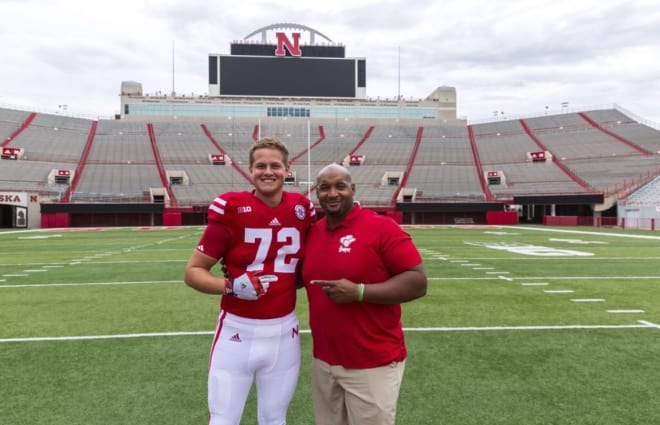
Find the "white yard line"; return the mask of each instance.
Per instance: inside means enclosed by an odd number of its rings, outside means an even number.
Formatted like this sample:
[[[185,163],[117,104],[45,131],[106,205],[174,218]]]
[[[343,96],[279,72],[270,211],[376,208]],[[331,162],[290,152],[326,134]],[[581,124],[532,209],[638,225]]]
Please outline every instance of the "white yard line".
[[[524,326],[495,326],[473,327],[410,327],[404,328],[404,332],[457,332],[480,331],[511,331],[576,330],[605,329],[660,329],[660,325],[645,321],[639,319],[638,324],[624,325],[546,325]],[[173,337],[207,335],[212,335],[214,331],[187,331],[185,332],[169,332],[137,333],[106,335],[57,336],[13,338],[1,338],[0,343],[25,342],[43,342],[66,341],[95,340],[120,339],[145,338],[156,337]],[[300,334],[308,334],[311,332],[307,329],[301,329]]]
[[[563,229],[543,228],[519,226],[509,226],[508,228],[517,230],[521,229],[526,230],[546,232],[563,233],[573,234],[590,235],[613,237],[615,237],[645,239],[660,240],[660,236],[648,235],[623,234],[592,231],[573,230]]]
[[[39,288],[48,287],[73,287],[96,286],[125,285],[155,284],[182,284],[182,280],[172,280],[170,281],[138,281],[116,282],[99,282],[77,283],[55,283],[33,284],[18,284],[0,285],[0,289],[13,288],[34,288],[41,287]]]

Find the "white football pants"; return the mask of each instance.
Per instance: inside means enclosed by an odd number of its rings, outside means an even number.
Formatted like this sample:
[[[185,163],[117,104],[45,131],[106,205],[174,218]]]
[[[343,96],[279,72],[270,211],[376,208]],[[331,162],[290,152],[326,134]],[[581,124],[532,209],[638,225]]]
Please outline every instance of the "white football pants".
[[[209,425],[239,425],[248,394],[253,382],[256,381],[258,413],[258,424],[263,425],[285,425],[288,406],[293,396],[297,384],[300,364],[300,341],[298,333],[298,320],[294,312],[280,318],[272,319],[249,319],[221,311],[210,354],[208,384]]]

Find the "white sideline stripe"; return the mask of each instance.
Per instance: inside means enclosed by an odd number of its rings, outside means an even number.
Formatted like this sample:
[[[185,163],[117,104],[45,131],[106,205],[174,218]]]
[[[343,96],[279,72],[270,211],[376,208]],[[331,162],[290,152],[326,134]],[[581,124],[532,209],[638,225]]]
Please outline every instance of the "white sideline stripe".
[[[545,293],[554,294],[568,293],[572,293],[575,291],[571,290],[544,290]]]
[[[602,298],[594,298],[590,299],[586,298],[584,299],[571,299],[571,301],[576,302],[603,302],[606,300]]]
[[[608,313],[617,314],[626,314],[639,313],[643,313],[646,311],[639,309],[623,309],[615,310],[617,309],[613,310],[607,310]]]
[[[549,325],[527,326],[495,326],[473,327],[430,327],[418,328],[420,327],[403,328],[404,332],[454,332],[477,331],[505,331],[548,330],[577,330],[600,329],[621,329],[644,328],[660,329],[660,325],[655,324],[647,321],[639,320],[639,324],[625,325]],[[214,331],[189,331],[185,332],[166,332],[102,335],[65,336],[55,337],[36,337],[14,338],[4,338],[0,339],[0,343],[23,342],[41,342],[64,341],[94,340],[123,339],[157,337],[195,336],[202,335],[213,335]],[[300,329],[300,334],[307,334],[311,333],[309,329]]]
[[[522,286],[546,286],[549,284],[546,282],[525,282],[520,285]]]
[[[140,281],[118,282],[99,282],[77,283],[59,283],[37,284],[28,284],[6,285],[0,285],[0,289],[7,288],[22,288],[45,287],[67,287],[90,286],[126,285],[153,284],[161,284],[184,283],[179,280],[174,280],[172,281]]]
[[[27,269],[22,271],[28,273],[35,272],[45,272],[48,270],[44,269]]]

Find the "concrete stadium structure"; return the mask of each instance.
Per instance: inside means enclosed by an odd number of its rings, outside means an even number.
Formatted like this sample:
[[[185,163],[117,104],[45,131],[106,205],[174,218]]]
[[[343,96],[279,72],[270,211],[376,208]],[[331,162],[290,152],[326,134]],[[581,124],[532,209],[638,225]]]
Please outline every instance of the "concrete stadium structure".
[[[114,120],[94,120],[0,108],[1,159],[0,164],[0,227],[132,226],[204,224],[207,204],[220,192],[251,188],[246,160],[249,147],[259,136],[272,135],[284,140],[291,152],[291,173],[287,180],[288,190],[311,193],[318,169],[333,161],[351,168],[361,203],[406,224],[511,224],[522,222],[562,224],[623,225],[657,229],[660,225],[660,205],[657,178],[660,174],[660,132],[617,107],[471,124],[456,117],[456,90],[442,85],[421,100],[367,98],[366,58],[344,58],[344,48],[316,30],[297,24],[276,24],[256,30],[231,46],[231,55],[209,54],[209,93],[199,96],[145,95],[139,82],[121,83],[121,114]],[[329,73],[340,75],[320,91]],[[254,75],[244,71],[257,65],[263,69]],[[299,42],[307,34],[308,42]]]

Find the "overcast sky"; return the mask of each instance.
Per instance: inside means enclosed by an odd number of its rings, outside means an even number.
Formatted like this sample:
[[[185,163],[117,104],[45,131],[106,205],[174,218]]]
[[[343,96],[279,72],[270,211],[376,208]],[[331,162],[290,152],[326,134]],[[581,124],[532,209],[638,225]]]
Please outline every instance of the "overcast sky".
[[[28,107],[41,112],[57,112],[65,108],[71,114],[108,117],[120,111],[120,83],[127,80],[141,82],[145,93],[171,92],[173,87],[178,94],[205,94],[208,90],[208,53],[229,54],[230,43],[268,25],[287,21],[307,26],[346,46],[346,56],[367,58],[367,97],[395,98],[399,92],[406,98],[424,98],[439,86],[454,86],[458,95],[458,115],[472,121],[492,118],[495,114],[509,116],[562,111],[562,102],[568,102],[568,109],[579,110],[616,104],[643,119],[660,123],[660,5],[654,0],[380,0],[284,1],[118,0],[98,2],[94,0],[0,0],[0,107]]]

